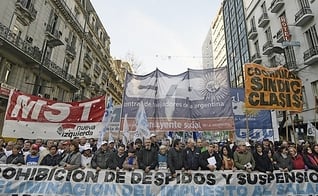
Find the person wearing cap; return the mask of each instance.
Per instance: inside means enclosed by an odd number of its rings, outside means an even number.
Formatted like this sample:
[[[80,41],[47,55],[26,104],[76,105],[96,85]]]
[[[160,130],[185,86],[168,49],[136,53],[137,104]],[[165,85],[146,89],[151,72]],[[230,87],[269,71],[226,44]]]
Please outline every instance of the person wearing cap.
[[[202,170],[208,170],[212,171],[216,170],[220,170],[222,165],[222,161],[220,156],[216,154],[215,150],[215,145],[212,143],[210,143],[207,150],[200,154],[200,166]]]
[[[254,170],[255,166],[255,161],[251,152],[247,150],[246,145],[246,143],[242,141],[238,143],[238,146],[236,150],[233,155],[234,163],[235,167],[240,170],[244,170],[248,172],[250,172]]]
[[[151,147],[154,148],[158,153],[159,149],[159,144],[158,143],[156,134],[152,133],[150,136],[151,143]]]
[[[92,159],[91,164],[92,168],[96,169],[97,172],[101,170],[102,169],[108,169],[109,167],[109,161],[111,154],[111,153],[108,149],[108,145],[107,141],[102,141],[100,148],[96,151]]]
[[[51,166],[58,166],[61,160],[61,156],[58,152],[58,147],[56,145],[52,145],[49,149],[50,153],[44,157],[40,163],[40,165]]]
[[[87,139],[87,138],[83,136],[83,138],[82,136],[79,140],[79,151],[81,154],[84,149],[85,147],[86,149]]]
[[[113,140],[109,140],[108,143],[108,149],[110,152],[117,153],[117,151],[115,147],[115,141]]]
[[[39,148],[36,144],[32,144],[30,151],[30,154],[26,155],[25,157],[25,161],[26,165],[38,165],[40,156],[39,153]]]
[[[65,170],[74,170],[80,168],[81,164],[81,152],[80,154],[79,149],[78,142],[74,141],[72,141],[70,145],[70,152],[61,160],[60,165],[60,166],[64,167]]]
[[[157,160],[158,156],[157,157],[157,152],[154,147],[153,149],[151,146],[151,141],[148,137],[145,141],[144,147],[141,149],[137,155],[138,158],[139,168],[143,170],[147,173],[151,170],[154,170],[157,164]]]
[[[126,170],[131,171],[139,168],[138,163],[138,162],[136,154],[136,150],[134,149],[129,149],[128,152],[128,154],[123,163],[123,166],[122,166],[124,170]]]
[[[91,168],[91,161],[93,156],[92,155],[92,148],[91,148],[89,143],[86,143],[84,147],[82,147],[81,158],[81,167],[82,169],[87,168]]]

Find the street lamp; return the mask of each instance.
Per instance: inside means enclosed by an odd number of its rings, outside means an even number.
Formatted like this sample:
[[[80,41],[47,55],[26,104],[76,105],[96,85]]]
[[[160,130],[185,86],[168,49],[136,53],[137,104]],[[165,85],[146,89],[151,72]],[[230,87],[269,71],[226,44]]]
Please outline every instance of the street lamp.
[[[47,50],[48,47],[53,48],[57,47],[58,46],[64,45],[62,41],[59,39],[51,39],[49,40],[45,40],[45,41],[42,48],[43,54],[42,52],[41,61],[39,66],[39,70],[38,75],[36,79],[36,81],[34,85],[35,88],[33,90],[33,95],[39,95],[41,91],[42,85],[42,79],[41,77],[43,66],[45,62]],[[44,47],[44,52],[43,50]]]

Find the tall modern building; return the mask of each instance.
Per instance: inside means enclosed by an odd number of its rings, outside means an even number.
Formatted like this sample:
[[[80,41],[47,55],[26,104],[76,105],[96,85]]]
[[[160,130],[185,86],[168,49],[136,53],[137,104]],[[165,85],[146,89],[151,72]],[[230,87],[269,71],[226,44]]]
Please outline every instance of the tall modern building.
[[[269,67],[275,67],[279,65],[284,66],[298,75],[302,81],[303,87],[303,112],[296,115],[292,115],[292,120],[282,116],[283,112],[278,112],[279,122],[284,122],[290,129],[293,127],[301,133],[301,129],[306,130],[307,121],[315,123],[317,114],[317,104],[314,97],[318,97],[318,80],[317,76],[318,70],[318,38],[317,31],[318,13],[314,10],[318,10],[318,1],[308,0],[244,0],[246,15],[246,20],[248,32],[248,42],[251,54],[251,62],[257,63]]]
[[[208,68],[212,68],[213,66],[213,48],[212,44],[213,40],[212,33],[212,29],[210,25],[209,30],[205,39],[202,46],[202,64],[204,69]]]
[[[26,93],[42,96],[46,98],[61,101],[65,101],[80,100],[106,94],[112,95],[115,104],[121,103],[123,87],[124,74],[127,67],[122,65],[122,62],[114,62],[110,54],[110,38],[100,20],[89,0],[14,0],[0,1],[0,80],[1,84],[0,91],[0,128],[2,125],[10,89],[16,89]]]
[[[243,65],[248,62],[250,57],[249,52],[248,43],[245,20],[245,12],[244,7],[243,0],[223,0],[223,14],[225,37],[226,42],[227,60],[228,69],[230,82],[231,87],[243,87],[244,85],[243,69]]]
[[[227,62],[226,57],[226,47],[225,42],[224,25],[222,9],[222,4],[218,11],[209,28],[209,30],[205,40],[203,43],[202,48],[202,56],[203,68],[212,68],[210,67],[216,68],[226,66]]]
[[[213,57],[213,63],[215,68],[217,68],[227,66],[226,51],[225,33],[224,30],[223,10],[222,6],[221,6],[218,11],[217,14],[212,23],[212,35],[213,41],[212,39]]]

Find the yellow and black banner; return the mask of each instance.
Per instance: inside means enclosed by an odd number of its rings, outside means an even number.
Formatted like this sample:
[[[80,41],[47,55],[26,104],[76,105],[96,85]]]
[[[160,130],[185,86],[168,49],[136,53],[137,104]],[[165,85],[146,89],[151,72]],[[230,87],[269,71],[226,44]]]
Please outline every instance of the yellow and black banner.
[[[303,107],[302,98],[302,82],[297,75],[291,72],[287,69],[283,67],[268,68],[258,64],[249,63],[244,65],[245,77],[245,105],[247,108],[266,109],[272,109],[294,111],[301,112]]]

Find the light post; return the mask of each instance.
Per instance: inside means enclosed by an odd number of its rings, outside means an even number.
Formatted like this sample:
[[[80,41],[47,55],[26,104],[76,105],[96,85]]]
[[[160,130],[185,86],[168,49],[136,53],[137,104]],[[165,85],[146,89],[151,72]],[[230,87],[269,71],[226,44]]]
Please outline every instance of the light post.
[[[64,45],[62,41],[59,39],[51,39],[49,40],[45,40],[43,44],[42,50],[43,52],[41,58],[41,62],[40,62],[38,75],[35,82],[33,91],[33,95],[39,95],[41,92],[42,84],[42,80],[41,76],[43,67],[45,62],[47,50],[48,47],[53,48],[57,47],[58,46]],[[44,52],[43,50],[44,48]]]

